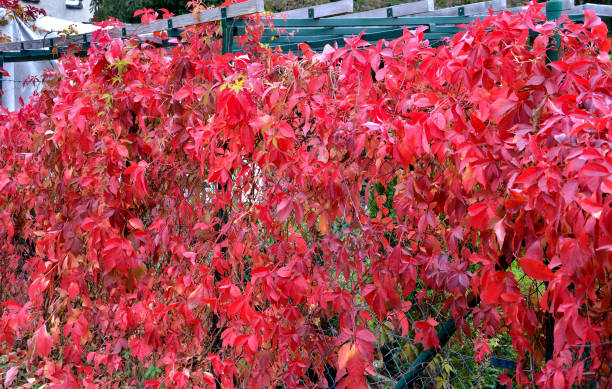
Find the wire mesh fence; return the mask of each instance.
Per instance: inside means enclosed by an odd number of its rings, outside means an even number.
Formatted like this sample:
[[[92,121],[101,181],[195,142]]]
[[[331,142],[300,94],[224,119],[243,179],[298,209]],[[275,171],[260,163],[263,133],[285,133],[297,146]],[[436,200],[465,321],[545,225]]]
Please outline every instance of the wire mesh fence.
[[[449,341],[433,353],[432,358],[419,366],[418,362],[426,351],[420,343],[416,341],[413,332],[403,330],[389,321],[381,322],[375,319],[367,325],[361,325],[374,334],[377,340],[375,354],[374,370],[370,372],[368,379],[369,387],[383,389],[400,388],[423,389],[427,388],[448,389],[488,388],[493,389],[508,387],[501,378],[514,376],[518,355],[512,344],[512,340],[508,334],[503,331],[487,341],[492,352],[478,362],[474,354],[475,345],[473,340],[454,331],[454,325]],[[590,351],[602,347],[609,349],[610,342],[587,346],[579,345],[572,345],[574,363],[584,362],[583,380],[571,387],[579,389],[611,388],[612,359],[609,353],[594,352],[598,355],[606,355],[603,360],[591,361]],[[545,322],[545,312],[540,312],[539,301],[546,288],[546,284],[541,281],[535,281],[523,273],[518,267],[513,266],[509,269],[515,276],[529,306],[538,313],[541,323]],[[441,327],[452,317],[446,312],[442,311],[438,305],[422,301],[420,304],[415,304],[406,314],[408,328],[412,328],[418,320],[426,320],[429,315],[435,316]],[[539,345],[537,338],[534,352],[528,354],[528,360],[520,370],[532,380],[546,363],[547,357],[546,332],[541,337]],[[414,379],[406,382],[406,376],[415,372]],[[472,324],[469,316],[467,320]]]
[[[515,373],[516,354],[508,337],[503,335],[490,341],[493,351],[491,355],[478,362],[474,357],[474,344],[466,337],[460,342],[455,334],[449,343],[440,350],[431,362],[426,363],[414,379],[405,386],[397,385],[414,367],[414,362],[424,350],[420,345],[414,343],[414,338],[401,335],[370,327],[377,338],[385,338],[384,342],[378,344],[373,372],[368,376],[368,382],[371,388],[389,389],[402,387],[414,389],[434,388],[439,389],[452,389],[487,388],[494,389],[507,387],[499,377],[504,376],[512,377]],[[610,388],[611,360],[608,358],[600,363],[596,371],[585,371],[583,383],[571,386],[578,389]],[[527,369],[522,371],[532,378],[539,370],[539,366],[534,369]],[[576,360],[584,360],[588,366],[589,357],[575,353]],[[576,350],[581,348],[576,344]]]
[[[401,335],[401,329],[395,328],[388,322],[375,322],[366,327],[376,336],[377,344],[375,354],[374,371],[369,375],[368,382],[371,388],[387,389],[400,387],[413,388],[442,388],[446,389],[457,388],[497,388],[499,383],[498,375],[505,372],[509,375],[513,374],[507,370],[514,367],[515,354],[513,352],[510,339],[504,336],[494,339],[491,343],[494,354],[480,362],[476,361],[474,357],[474,345],[470,339],[464,336],[459,340],[457,334],[453,334],[448,343],[441,348],[433,357],[431,361],[418,365],[417,359],[426,351],[420,343],[415,342],[414,334]],[[406,386],[398,385],[407,374],[414,372],[415,368],[419,371],[414,380],[410,380]],[[413,316],[411,321],[417,322]]]

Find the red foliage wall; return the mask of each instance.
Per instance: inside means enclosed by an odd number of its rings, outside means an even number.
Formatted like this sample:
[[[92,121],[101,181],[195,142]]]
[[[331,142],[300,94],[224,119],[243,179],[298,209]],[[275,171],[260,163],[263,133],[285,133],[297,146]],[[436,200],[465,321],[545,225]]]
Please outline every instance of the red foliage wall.
[[[0,301],[0,353],[6,357],[4,383],[46,382],[57,388],[118,386],[119,372],[152,362],[163,369],[160,379],[145,382],[149,387],[213,387],[216,381],[224,387],[325,387],[324,365],[335,366],[340,387],[364,387],[379,345],[371,330],[375,322],[389,320],[400,334],[412,333],[427,347],[437,344],[436,324],[447,318],[429,311],[429,318],[402,329],[399,317],[413,305],[429,302],[452,314],[463,336],[474,338],[477,359],[487,354],[486,340],[507,331],[519,356],[517,371],[508,373],[518,384],[560,388],[582,380],[584,371],[605,372],[611,354],[612,163],[611,142],[612,72],[606,26],[588,12],[584,25],[545,23],[538,4],[518,15],[505,13],[480,20],[439,48],[428,47],[421,29],[406,31],[400,39],[369,46],[357,36],[344,47],[315,54],[304,47],[304,56],[266,51],[254,42],[246,55],[219,55],[218,25],[205,25],[184,32],[184,43],[169,51],[101,37],[85,59],[65,57],[39,97],[17,112],[0,112]],[[554,353],[530,374],[545,328],[541,313],[554,320]],[[396,182],[391,210],[384,195],[373,196],[380,212],[371,215],[363,202],[375,181]],[[533,303],[516,279],[517,270],[545,284]],[[546,65],[546,50],[554,32],[560,33],[563,50],[560,61]],[[581,358],[585,344],[591,344],[589,366]]]

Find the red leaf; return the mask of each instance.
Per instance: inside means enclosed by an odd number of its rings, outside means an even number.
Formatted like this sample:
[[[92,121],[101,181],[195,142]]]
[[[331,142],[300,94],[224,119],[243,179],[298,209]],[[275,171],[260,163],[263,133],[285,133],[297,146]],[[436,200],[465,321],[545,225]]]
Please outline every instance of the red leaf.
[[[91,231],[93,228],[97,223],[93,218],[84,218],[81,224],[81,228],[85,231]]]
[[[374,355],[373,353],[374,347],[373,347],[376,340],[375,336],[367,329],[362,329],[358,330],[357,329],[355,342],[359,351],[364,358],[369,361],[374,359]]]
[[[123,47],[123,41],[120,39],[115,39],[111,42],[109,52],[111,55],[113,60],[114,59],[120,57],[122,53]],[[108,61],[111,62],[113,61]]]
[[[599,219],[601,215],[603,209],[603,205],[590,199],[591,198],[583,198],[578,201],[578,202],[582,208],[582,209],[591,214],[594,218]]]
[[[202,285],[200,284],[190,293],[187,299],[187,304],[189,309],[192,309],[201,304],[202,304],[204,296],[204,291]]]
[[[366,365],[364,360],[361,356],[357,346],[353,343],[349,342],[344,344],[340,349],[338,353],[338,368],[336,378],[338,380],[346,374],[345,368],[349,376],[364,376]]]
[[[483,232],[489,228],[489,223],[494,215],[493,211],[488,204],[480,202],[481,203],[474,203],[468,208],[468,212],[470,216],[470,222],[472,227]]]
[[[509,111],[515,107],[517,102],[508,99],[504,97],[499,97],[491,106],[492,118],[496,120],[500,119],[504,115]]]
[[[435,328],[439,323],[432,318],[428,318],[428,321],[418,321],[415,325],[416,331],[416,335],[414,341],[415,343],[422,342],[424,348],[428,349],[432,347],[439,348],[439,340]]]
[[[580,170],[580,174],[593,177],[603,177],[611,175],[609,171],[604,165],[594,162],[587,162]]]
[[[174,100],[182,100],[191,95],[192,91],[192,88],[188,87],[184,87],[172,95]]]
[[[38,355],[42,358],[46,358],[50,353],[52,346],[52,340],[46,329],[46,327],[44,324],[36,331],[36,350]]]
[[[506,232],[504,224],[504,219],[500,219],[494,226],[494,230],[497,238],[498,244],[500,248],[503,247],[504,241],[505,240]]]
[[[143,230],[144,228],[142,221],[138,218],[130,218],[128,222],[130,226],[131,227],[136,230]]]
[[[280,222],[284,222],[287,219],[291,212],[293,207],[292,208],[291,198],[287,197],[286,197],[280,201],[277,207],[277,215]]]
[[[535,180],[539,179],[542,173],[542,169],[536,166],[533,166],[526,169],[516,178],[515,182],[520,183],[526,184],[530,184]]]
[[[185,251],[182,253],[183,257],[184,257],[191,260],[195,259],[197,255],[196,253],[188,251]]]
[[[75,299],[78,295],[80,291],[78,284],[75,282],[71,282],[68,288],[69,297],[72,299]]]
[[[534,279],[544,281],[551,281],[554,277],[554,273],[543,263],[535,259],[529,258],[520,258],[519,262],[524,272],[529,276]]]
[[[19,366],[12,366],[6,373],[4,384],[5,388],[6,388],[10,387],[17,375],[19,371]]]
[[[505,272],[499,271],[494,271],[483,274],[483,276],[481,279],[481,296],[484,301],[488,304],[492,305],[497,304],[501,295],[503,291],[503,281],[506,276]]]
[[[150,355],[154,348],[143,338],[134,338],[129,342],[129,346],[133,355],[137,357],[141,361]]]

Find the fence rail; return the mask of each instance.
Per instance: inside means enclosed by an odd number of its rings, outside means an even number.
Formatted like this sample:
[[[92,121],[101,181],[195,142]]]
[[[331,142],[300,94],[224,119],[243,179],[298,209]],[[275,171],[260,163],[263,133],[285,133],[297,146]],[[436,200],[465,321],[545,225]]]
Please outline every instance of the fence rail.
[[[395,17],[399,17],[420,14],[434,10],[434,4],[433,0],[422,0],[420,1],[400,4],[388,7],[355,13],[338,16],[338,18],[374,18]]]
[[[273,17],[280,18],[296,19],[313,18],[320,18],[344,14],[353,12],[354,7],[353,0],[342,0],[310,7],[307,7],[296,9],[275,13]]]
[[[467,16],[488,15],[488,10],[490,9],[497,12],[507,9],[507,0],[490,0],[487,1],[445,8],[427,12],[423,15],[442,16]]]
[[[503,11],[517,12],[525,7],[508,7],[509,0],[490,0],[457,6],[434,9],[433,0],[421,0],[421,1],[405,3],[387,7],[360,12],[333,16],[336,18],[372,18],[413,16],[479,16],[488,15],[490,9],[496,13]],[[576,5],[574,0],[558,0],[562,2],[562,10],[568,14],[573,15],[582,13],[583,10],[592,9],[599,17],[612,17],[612,5],[590,4]]]
[[[143,24],[128,25],[124,27],[110,29],[109,33],[111,37],[121,37],[148,34],[161,31],[165,31],[213,21],[218,21],[223,19],[225,12],[225,17],[230,18],[243,16],[261,12],[264,12],[264,0],[248,0],[248,1],[227,6],[228,7],[211,9],[192,14],[192,13],[176,16],[171,18],[158,20]],[[0,52],[40,49],[57,47],[59,43],[64,46],[92,42],[92,33],[85,34],[71,35],[65,38],[50,38],[19,42],[12,42],[0,44]]]
[[[596,4],[587,3],[585,4],[570,8],[567,12],[569,14],[575,14],[580,13],[584,10],[592,9],[598,16],[603,17],[612,17],[612,5],[608,5]]]
[[[296,9],[274,14],[274,17],[280,17],[292,19],[316,19],[329,17],[355,20],[391,17],[395,18],[413,15],[420,17],[429,16],[472,16],[487,15],[490,9],[496,12],[504,10],[513,11],[519,10],[523,7],[506,8],[508,0],[492,0],[435,10],[433,0],[424,0],[356,13],[351,13],[353,9],[353,0],[342,0],[315,6]],[[181,15],[144,24],[136,24],[123,27],[110,29],[109,33],[112,38],[148,34],[161,31],[169,31],[197,24],[228,19],[264,12],[264,0],[249,0],[222,8],[218,8],[202,11],[198,13]],[[92,33],[87,33],[58,38],[49,38],[29,41],[4,43],[0,44],[0,54],[11,52],[22,52],[28,50],[36,50],[87,43],[92,41]],[[575,5],[574,0],[561,0],[564,12],[571,15],[580,14],[583,10],[590,9],[594,10],[597,15],[608,18],[612,17],[612,5],[589,4]],[[226,47],[232,46],[228,43]]]

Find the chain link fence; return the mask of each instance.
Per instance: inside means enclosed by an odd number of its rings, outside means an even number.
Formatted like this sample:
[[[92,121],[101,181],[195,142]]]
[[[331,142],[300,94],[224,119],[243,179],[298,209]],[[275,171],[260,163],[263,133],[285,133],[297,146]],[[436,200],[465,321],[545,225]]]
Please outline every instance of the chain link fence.
[[[426,351],[420,343],[415,342],[414,332],[403,333],[402,329],[395,326],[389,321],[381,322],[374,319],[367,327],[375,336],[377,340],[375,352],[374,373],[369,375],[368,382],[371,388],[386,389],[402,388],[421,389],[467,389],[471,388],[486,389],[508,388],[500,382],[500,376],[514,377],[518,354],[512,345],[512,341],[508,334],[504,332],[487,341],[492,352],[481,361],[477,361],[474,356],[474,342],[464,335],[460,339],[448,314],[440,310],[439,305],[423,302],[419,304],[415,303],[406,316],[410,330],[417,321],[426,320],[428,316],[434,316],[439,323],[437,327],[438,333],[443,332],[439,329],[452,323],[452,332],[448,341],[426,362],[416,369],[419,373],[406,385],[401,385],[402,378],[415,371],[420,359]],[[571,387],[580,389],[611,388],[612,360],[609,355],[590,371],[591,363],[588,348],[609,347],[609,342],[583,348],[579,345],[573,345],[575,362],[585,361],[584,382]],[[546,288],[545,282],[533,280],[522,272],[518,266],[514,265],[509,269],[515,276],[529,306],[535,311],[544,328],[547,319],[545,312],[539,308],[539,301]],[[528,366],[522,370],[529,378],[533,378],[546,362],[547,356],[547,335],[544,331],[535,340],[535,351],[529,354]],[[471,317],[466,318],[471,325]]]

